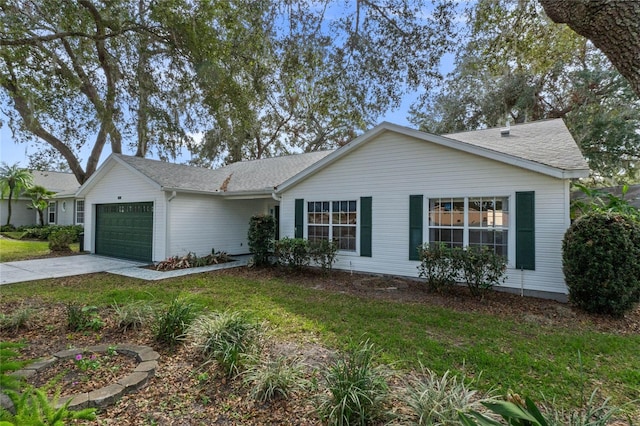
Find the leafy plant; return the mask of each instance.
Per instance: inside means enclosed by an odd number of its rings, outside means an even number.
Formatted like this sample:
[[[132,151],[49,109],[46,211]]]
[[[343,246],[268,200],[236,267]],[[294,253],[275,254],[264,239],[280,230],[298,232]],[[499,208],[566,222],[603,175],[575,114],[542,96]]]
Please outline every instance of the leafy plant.
[[[244,383],[251,386],[250,394],[252,398],[260,402],[264,403],[279,397],[286,399],[294,392],[305,388],[308,382],[304,377],[303,365],[298,360],[280,356],[274,360],[264,361],[250,366],[243,374]]]
[[[283,238],[276,242],[276,254],[279,264],[295,269],[299,269],[309,265],[311,259],[309,243],[308,241],[300,238]]]
[[[19,370],[29,362],[23,361],[18,361],[19,354],[16,349],[23,347],[23,344],[6,342],[0,342],[0,391],[4,392],[7,390],[18,390],[22,382],[21,377],[12,375],[7,373]]]
[[[337,257],[338,248],[337,244],[333,241],[323,239],[318,241],[309,243],[309,251],[311,259],[326,273],[331,271]]]
[[[49,243],[49,247],[51,251],[63,251],[67,252],[70,251],[70,244],[76,241],[77,237],[72,230],[62,229],[51,232],[48,238]]]
[[[175,346],[184,335],[191,324],[197,317],[201,311],[200,307],[181,298],[175,298],[167,308],[166,310],[157,311],[153,327],[155,337],[156,341],[169,345],[171,347]]]
[[[595,400],[597,391],[594,391],[584,409],[580,409],[567,415],[563,412],[547,408],[543,411],[552,411],[551,415],[543,415],[541,411],[531,399],[527,397],[523,400],[518,394],[509,394],[506,401],[481,402],[488,410],[500,416],[509,426],[606,426],[615,415],[620,412],[619,408],[609,406],[608,399],[598,405]],[[465,426],[498,426],[503,424],[476,411],[472,411],[468,413],[459,413],[460,422]]]
[[[241,313],[225,311],[201,316],[197,318],[189,329],[189,335],[196,345],[200,347],[206,358],[215,360],[226,375],[230,377],[238,373],[247,361],[251,359],[258,347],[258,341],[260,326],[248,320]]]
[[[85,420],[96,420],[95,408],[89,408],[78,411],[72,411],[68,409],[71,399],[59,408],[54,408],[58,405],[59,393],[50,401],[45,391],[37,388],[29,387],[20,394],[14,391],[9,391],[7,394],[14,404],[15,414],[10,413],[8,410],[0,409],[0,425],[14,425],[18,426],[25,425],[40,425],[63,426],[70,420],[80,419]]]
[[[381,417],[381,412],[388,395],[387,374],[381,367],[374,366],[373,361],[375,354],[374,347],[368,340],[352,347],[327,368],[323,375],[327,384],[328,394],[323,393],[319,396],[317,409],[321,418],[329,424],[342,426],[355,424],[365,425]]]
[[[585,194],[586,198],[578,198],[571,202],[571,212],[573,218],[592,212],[609,213],[619,213],[627,215],[631,217],[636,221],[640,221],[640,210],[632,205],[624,198],[629,190],[629,185],[623,185],[621,191],[621,196],[605,191],[601,189],[591,188],[579,183],[572,184]]]
[[[155,269],[159,271],[166,271],[191,268],[196,267],[200,267],[217,264],[228,262],[231,260],[227,253],[223,252],[215,252],[215,249],[212,249],[212,254],[200,257],[195,254],[190,252],[183,256],[176,256],[170,257],[160,262],[156,265]]]
[[[67,318],[67,328],[71,331],[80,331],[89,330],[98,331],[104,326],[104,322],[99,315],[97,306],[85,306],[81,307],[75,304],[69,304],[66,306]]]
[[[420,265],[418,265],[419,277],[426,278],[429,290],[439,291],[455,284],[458,274],[454,260],[452,249],[443,243],[435,244],[425,243],[419,250]]]
[[[563,269],[569,292],[569,298],[572,303],[588,312],[609,314],[619,316],[632,309],[640,299],[640,228],[640,224],[626,216],[615,213],[590,212],[576,220],[565,233],[562,247],[563,251]]]
[[[448,371],[441,377],[433,371],[423,368],[421,375],[411,377],[408,386],[404,391],[403,399],[409,407],[412,413],[411,424],[421,425],[444,425],[458,423],[458,412],[468,412],[480,405],[475,390],[469,389],[469,384],[465,383],[464,377],[459,379],[454,375],[450,375]]]
[[[248,236],[248,242],[249,248],[254,257],[254,264],[258,266],[270,265],[270,257],[274,250],[274,243],[276,227],[275,217],[269,215],[259,214],[251,217],[249,225]]]
[[[151,322],[157,309],[155,305],[146,301],[138,301],[120,305],[115,302],[111,305],[114,312],[115,321],[119,329],[125,332],[130,329],[137,330]]]
[[[457,248],[453,248],[454,259],[454,263],[459,271],[461,279],[465,282],[473,295],[479,296],[484,292],[491,289],[496,285],[500,285],[506,279],[505,274],[507,266],[506,258],[495,253],[494,251],[487,247],[470,246],[463,249]]]

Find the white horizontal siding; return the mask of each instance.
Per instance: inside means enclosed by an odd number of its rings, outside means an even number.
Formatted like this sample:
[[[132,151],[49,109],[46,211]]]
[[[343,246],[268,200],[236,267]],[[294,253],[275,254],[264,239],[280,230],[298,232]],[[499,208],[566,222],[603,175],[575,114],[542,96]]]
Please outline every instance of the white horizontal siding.
[[[152,257],[154,261],[166,259],[166,224],[165,220],[166,206],[164,193],[150,183],[147,179],[123,166],[115,161],[111,161],[104,169],[100,170],[100,178],[85,196],[85,231],[85,249],[95,253],[95,213],[97,204],[154,202],[153,221],[153,252]]]
[[[168,205],[170,230],[168,255],[181,255],[192,252],[200,256],[207,255],[213,249],[231,254],[241,254],[248,253],[247,236],[249,221],[251,216],[258,213],[267,213],[268,200],[230,200],[215,196],[186,194],[178,194]]]
[[[520,272],[509,268],[507,286],[518,289],[524,283],[524,289],[566,293],[561,266],[561,241],[568,223],[567,190],[565,181],[421,141],[394,133],[386,132],[282,194],[281,211],[281,236],[294,236],[294,199],[301,198],[307,201],[357,200],[363,196],[372,196],[372,258],[361,257],[356,254],[340,255],[336,268],[417,277],[417,261],[408,261],[409,241],[409,195],[420,194],[425,197],[425,215],[430,197],[495,196],[510,196],[511,223],[509,230],[510,265],[514,264],[515,226],[515,193],[519,191],[535,191],[536,213],[536,271],[525,271],[523,281]],[[424,241],[429,233],[425,216],[424,225]]]

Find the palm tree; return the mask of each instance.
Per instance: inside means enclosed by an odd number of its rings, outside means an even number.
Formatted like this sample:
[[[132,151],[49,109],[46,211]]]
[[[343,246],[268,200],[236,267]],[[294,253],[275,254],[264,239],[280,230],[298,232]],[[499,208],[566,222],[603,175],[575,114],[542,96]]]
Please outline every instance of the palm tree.
[[[30,208],[37,210],[39,217],[40,225],[44,225],[44,212],[48,207],[48,202],[52,197],[56,193],[46,189],[45,187],[39,185],[35,185],[26,190],[23,194],[31,198],[31,204]]]
[[[12,211],[12,207],[11,203],[13,198],[18,196],[21,190],[28,189],[31,185],[33,181],[33,174],[27,169],[20,168],[18,164],[10,166],[3,162],[0,166],[0,196],[3,200],[6,194],[8,198],[8,212],[6,225],[10,225]]]

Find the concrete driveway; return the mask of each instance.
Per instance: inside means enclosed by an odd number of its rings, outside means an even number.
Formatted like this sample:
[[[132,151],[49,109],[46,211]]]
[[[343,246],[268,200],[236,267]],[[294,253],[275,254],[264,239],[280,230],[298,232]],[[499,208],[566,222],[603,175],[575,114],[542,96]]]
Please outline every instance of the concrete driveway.
[[[145,263],[118,259],[86,254],[88,255],[78,255],[30,260],[0,263],[0,285],[21,282],[51,278],[79,275],[100,272],[110,272],[128,268],[134,268],[145,265]]]

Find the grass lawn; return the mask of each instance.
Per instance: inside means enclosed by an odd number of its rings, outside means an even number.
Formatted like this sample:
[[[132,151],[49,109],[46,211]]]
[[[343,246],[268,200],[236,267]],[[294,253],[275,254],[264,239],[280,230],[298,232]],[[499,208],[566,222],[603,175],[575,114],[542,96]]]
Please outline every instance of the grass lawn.
[[[635,419],[640,417],[640,335],[598,331],[595,322],[584,321],[584,317],[567,318],[550,325],[527,321],[517,314],[498,316],[475,312],[463,311],[422,303],[412,303],[359,297],[314,289],[280,277],[264,277],[220,272],[149,282],[107,274],[92,275],[90,279],[57,279],[2,286],[3,302],[13,302],[36,297],[51,302],[76,302],[86,305],[109,306],[114,302],[121,304],[135,300],[153,300],[169,303],[174,297],[183,296],[212,310],[241,310],[249,313],[257,319],[268,321],[273,332],[281,337],[297,341],[315,341],[330,347],[343,348],[353,341],[371,340],[381,352],[381,360],[401,370],[418,368],[423,365],[441,374],[449,370],[479,379],[478,385],[483,392],[493,389],[501,395],[510,390],[538,401],[545,399],[565,408],[580,406],[596,388],[615,405],[622,405]]]
[[[5,262],[21,260],[47,256],[50,252],[49,248],[48,241],[30,240],[18,240],[2,237],[4,238],[0,238],[0,262]],[[74,243],[69,246],[74,252],[78,252],[79,248],[79,243]]]

